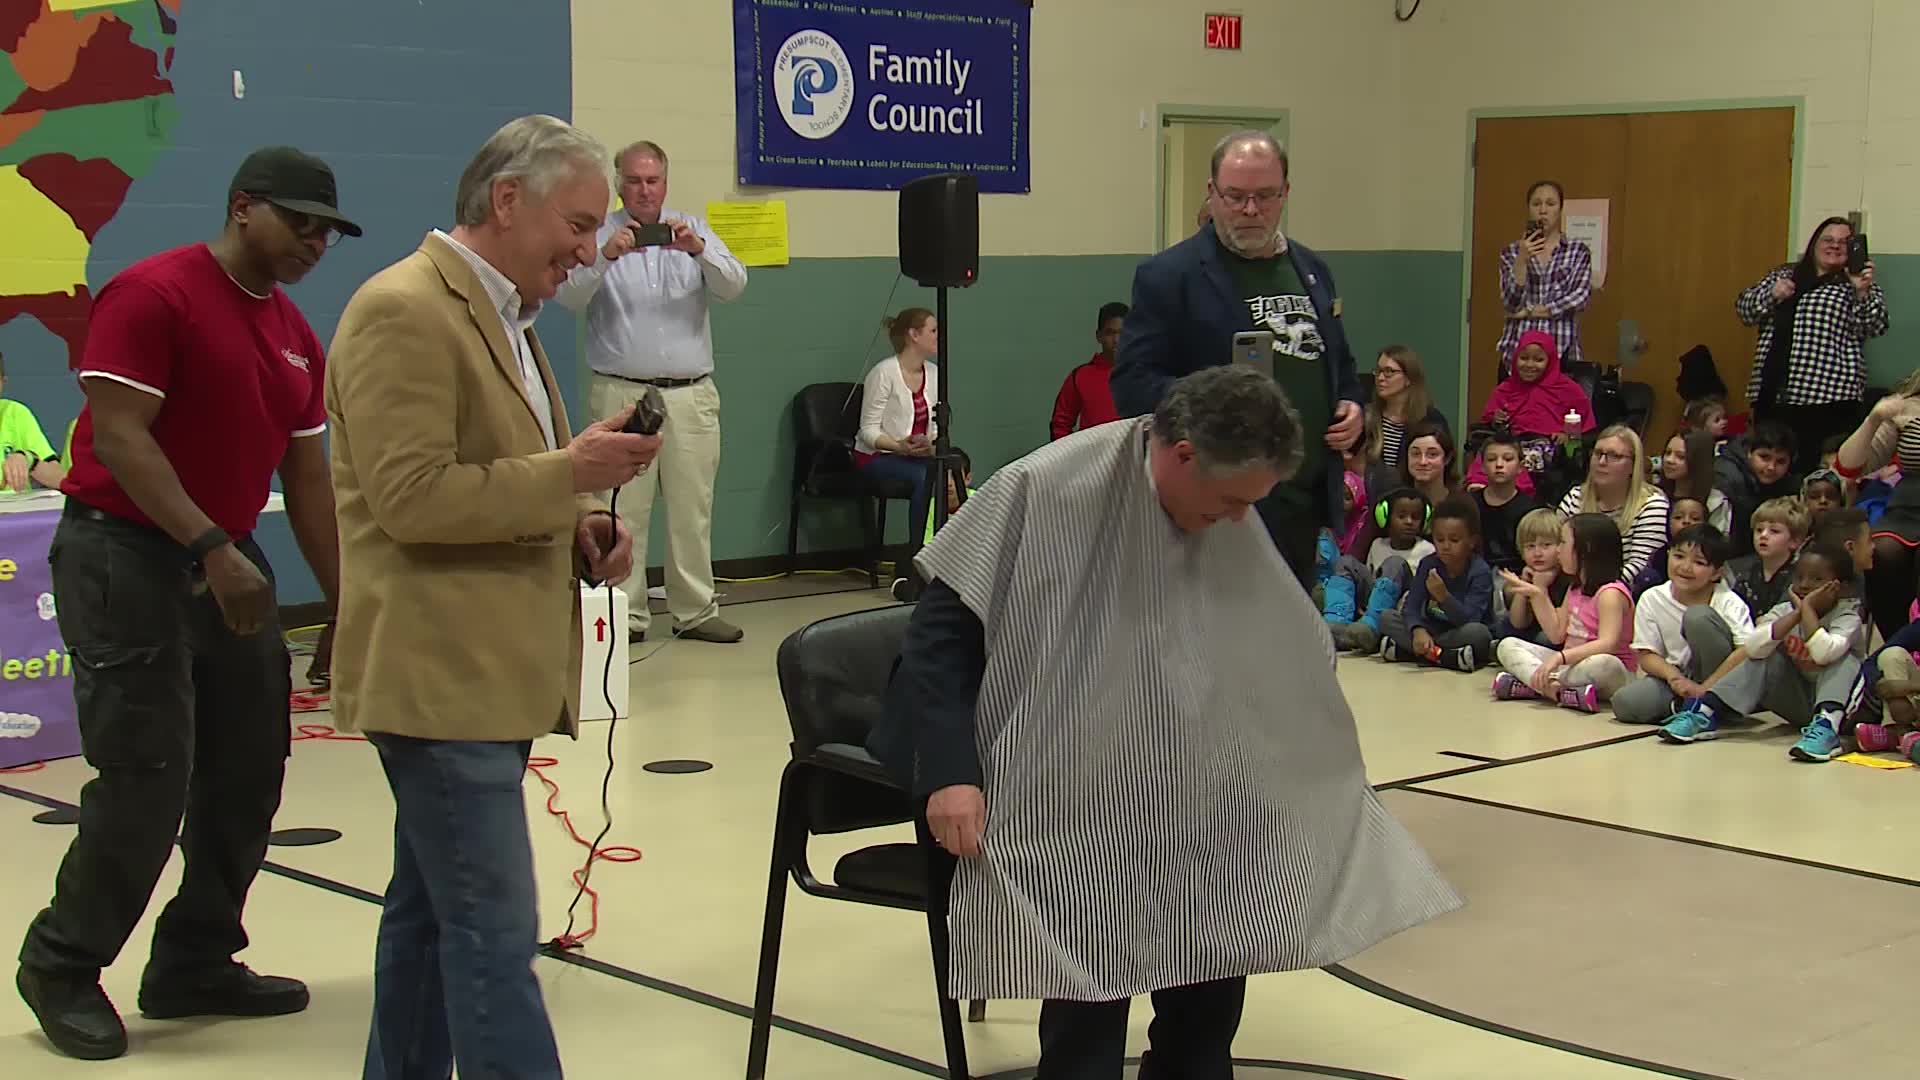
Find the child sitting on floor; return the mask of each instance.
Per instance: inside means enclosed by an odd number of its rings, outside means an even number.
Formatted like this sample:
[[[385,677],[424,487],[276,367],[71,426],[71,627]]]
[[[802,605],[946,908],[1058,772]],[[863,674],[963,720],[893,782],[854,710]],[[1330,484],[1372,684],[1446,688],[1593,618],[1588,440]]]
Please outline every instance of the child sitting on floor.
[[[1752,552],[1731,560],[1726,569],[1727,584],[1747,603],[1752,616],[1756,621],[1778,605],[1785,596],[1791,580],[1789,569],[1796,553],[1806,541],[1810,528],[1810,517],[1801,501],[1793,496],[1768,499],[1753,511],[1751,529]]]
[[[1665,558],[1668,580],[1636,598],[1633,642],[1642,674],[1612,696],[1614,716],[1623,723],[1650,724],[1667,722],[1679,705],[1706,692],[1698,680],[1719,669],[1731,652],[1744,646],[1754,629],[1747,606],[1721,579],[1732,546],[1716,528],[1698,523],[1675,532]]]
[[[1801,498],[1814,525],[1818,525],[1821,519],[1827,512],[1843,508],[1849,505],[1847,490],[1839,474],[1830,468],[1823,468],[1808,475],[1802,484]]]
[[[1518,572],[1523,579],[1546,590],[1550,605],[1559,607],[1573,579],[1560,572],[1563,520],[1555,509],[1541,507],[1530,512],[1521,519],[1516,531],[1516,539],[1522,554],[1523,568]],[[1535,644],[1546,644],[1545,636],[1533,615],[1531,603],[1524,594],[1515,594],[1504,588],[1504,578],[1496,577],[1496,604],[1501,610],[1493,632],[1496,640],[1517,636]]]
[[[1372,542],[1366,562],[1342,556],[1326,583],[1322,615],[1329,624],[1337,647],[1371,654],[1379,645],[1382,615],[1397,606],[1416,566],[1436,551],[1433,544],[1421,536],[1431,515],[1427,499],[1417,491],[1407,487],[1390,492],[1375,508],[1376,524],[1387,532]],[[1364,596],[1364,610],[1358,608]]]
[[[1502,640],[1496,651],[1504,671],[1493,680],[1492,691],[1496,700],[1544,699],[1591,714],[1630,680],[1638,665],[1631,646],[1634,602],[1620,576],[1624,556],[1622,536],[1610,516],[1597,513],[1580,513],[1569,519],[1562,529],[1561,569],[1574,583],[1559,606],[1551,604],[1544,589],[1511,572],[1503,575],[1509,595],[1524,595],[1550,644],[1541,646],[1513,636]]]
[[[1757,622],[1745,647],[1734,651],[1702,686],[1703,694],[1661,727],[1661,737],[1671,743],[1688,743],[1716,738],[1723,722],[1762,708],[1802,727],[1802,737],[1788,752],[1797,761],[1824,762],[1841,752],[1839,732],[1845,702],[1858,675],[1868,636],[1858,599],[1850,595],[1853,561],[1846,551],[1829,543],[1810,544],[1796,559],[1788,598]]]
[[[1488,661],[1491,650],[1491,632],[1487,626],[1492,598],[1492,571],[1477,553],[1480,537],[1479,518],[1471,500],[1457,496],[1443,501],[1432,513],[1433,552],[1417,566],[1400,609],[1381,615],[1381,657],[1389,662],[1407,661],[1471,672]]]
[[[1472,497],[1479,514],[1483,557],[1494,571],[1521,569],[1523,562],[1517,538],[1519,521],[1537,507],[1534,499],[1519,490],[1518,479],[1522,472],[1519,442],[1505,429],[1496,429],[1481,445],[1481,462],[1485,486],[1473,490]]]
[[[1707,508],[1703,501],[1687,496],[1680,496],[1671,501],[1668,514],[1668,536],[1671,538],[1694,526],[1706,524]],[[1654,552],[1643,569],[1629,582],[1629,588],[1636,602],[1650,589],[1668,580],[1668,556],[1672,543],[1671,539]],[[1716,563],[1716,573],[1721,567]]]

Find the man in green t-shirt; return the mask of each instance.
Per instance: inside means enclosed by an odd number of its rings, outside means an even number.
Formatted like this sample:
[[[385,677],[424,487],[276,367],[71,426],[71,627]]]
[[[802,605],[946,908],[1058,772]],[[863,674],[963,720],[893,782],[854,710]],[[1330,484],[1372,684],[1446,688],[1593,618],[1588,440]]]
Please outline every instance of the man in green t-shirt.
[[[1281,554],[1304,583],[1310,585],[1319,530],[1333,524],[1341,509],[1340,455],[1364,438],[1363,394],[1341,320],[1341,304],[1329,267],[1315,252],[1283,235],[1280,223],[1290,190],[1287,154],[1269,133],[1246,130],[1227,136],[1216,146],[1211,164],[1208,219],[1194,235],[1142,263],[1136,272],[1132,300],[1110,384],[1121,416],[1150,414],[1175,380],[1199,369],[1233,362],[1233,335],[1262,330],[1274,335],[1272,372],[1307,429],[1325,434],[1306,443],[1307,458],[1292,480],[1282,484],[1257,506]]]
[[[0,497],[27,493],[34,481],[47,488],[57,488],[65,477],[66,469],[30,409],[22,403],[0,397],[0,456],[4,457],[0,469]],[[4,395],[5,371],[4,355],[0,353],[0,395]]]

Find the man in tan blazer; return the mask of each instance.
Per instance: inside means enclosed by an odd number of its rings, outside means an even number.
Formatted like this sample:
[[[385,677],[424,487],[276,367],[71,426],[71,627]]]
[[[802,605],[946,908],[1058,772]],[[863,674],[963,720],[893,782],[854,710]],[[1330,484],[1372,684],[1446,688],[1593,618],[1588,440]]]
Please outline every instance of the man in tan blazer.
[[[374,1013],[364,1072],[367,1080],[449,1074],[558,1079],[560,1062],[532,965],[538,930],[532,857],[521,787],[532,738],[578,729],[579,573],[618,583],[632,569],[631,535],[588,494],[625,484],[652,462],[660,439],[621,432],[627,413],[593,425],[571,440],[560,395],[531,323],[574,265],[595,257],[595,235],[610,200],[608,154],[598,142],[554,117],[532,116],[509,122],[484,145],[458,181],[455,229],[430,233],[417,251],[366,281],[342,312],[325,384],[341,542],[342,590],[333,661],[335,719],[342,730],[365,732],[378,751],[396,804],[395,857],[377,941]]]

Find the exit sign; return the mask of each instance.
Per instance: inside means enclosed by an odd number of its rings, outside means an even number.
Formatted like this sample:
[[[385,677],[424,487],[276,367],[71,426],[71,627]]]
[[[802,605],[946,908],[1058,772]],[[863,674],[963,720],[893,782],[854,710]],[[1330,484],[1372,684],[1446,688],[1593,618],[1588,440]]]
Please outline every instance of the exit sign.
[[[1209,49],[1237,50],[1241,49],[1242,17],[1237,14],[1218,14],[1210,13],[1205,16],[1205,47]]]

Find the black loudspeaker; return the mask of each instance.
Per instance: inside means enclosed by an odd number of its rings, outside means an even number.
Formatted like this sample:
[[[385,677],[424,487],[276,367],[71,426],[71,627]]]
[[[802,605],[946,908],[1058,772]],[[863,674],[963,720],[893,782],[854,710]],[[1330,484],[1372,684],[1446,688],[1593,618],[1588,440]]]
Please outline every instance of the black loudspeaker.
[[[978,181],[972,174],[943,173],[917,178],[901,188],[899,204],[899,257],[901,272],[924,287],[968,287],[977,281],[979,254],[978,209]]]

